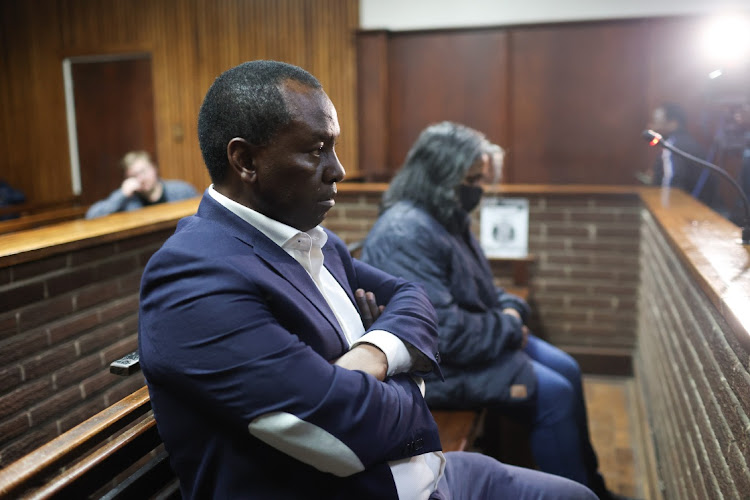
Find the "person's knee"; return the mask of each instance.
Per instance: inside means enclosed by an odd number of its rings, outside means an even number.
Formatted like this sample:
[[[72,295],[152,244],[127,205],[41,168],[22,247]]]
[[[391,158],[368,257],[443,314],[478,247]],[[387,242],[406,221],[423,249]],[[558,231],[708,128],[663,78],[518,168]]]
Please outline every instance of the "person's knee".
[[[538,383],[539,383],[537,404],[542,413],[548,415],[551,421],[557,422],[558,421],[571,418],[575,415],[576,407],[576,394],[572,384],[561,376],[555,377],[539,378]]]

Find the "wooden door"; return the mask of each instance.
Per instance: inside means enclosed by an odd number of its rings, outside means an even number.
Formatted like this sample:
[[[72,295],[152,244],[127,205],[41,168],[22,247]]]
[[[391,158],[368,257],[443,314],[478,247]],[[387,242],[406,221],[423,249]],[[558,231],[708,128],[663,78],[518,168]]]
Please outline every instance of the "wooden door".
[[[71,71],[75,109],[75,118],[81,185],[81,202],[88,204],[106,197],[121,184],[123,177],[118,161],[130,150],[147,150],[156,161],[156,147],[151,60],[150,54],[138,54],[123,58],[82,59],[71,61]]]

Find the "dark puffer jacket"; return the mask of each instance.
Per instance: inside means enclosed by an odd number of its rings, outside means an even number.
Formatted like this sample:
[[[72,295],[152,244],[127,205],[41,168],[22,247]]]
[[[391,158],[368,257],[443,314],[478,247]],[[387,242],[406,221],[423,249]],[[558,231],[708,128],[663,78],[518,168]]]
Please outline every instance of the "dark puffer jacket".
[[[441,366],[446,381],[442,383],[435,377],[427,379],[426,399],[432,408],[467,408],[524,404],[535,398],[536,382],[530,359],[520,348],[522,340],[522,324],[516,317],[500,312],[507,307],[516,308],[525,322],[529,313],[528,305],[521,299],[494,286],[491,269],[477,241],[470,232],[468,215],[461,231],[451,233],[425,210],[403,201],[391,207],[378,218],[363,246],[362,260],[389,273],[424,285],[438,314]],[[510,398],[510,385],[522,384],[527,387],[528,398]]]

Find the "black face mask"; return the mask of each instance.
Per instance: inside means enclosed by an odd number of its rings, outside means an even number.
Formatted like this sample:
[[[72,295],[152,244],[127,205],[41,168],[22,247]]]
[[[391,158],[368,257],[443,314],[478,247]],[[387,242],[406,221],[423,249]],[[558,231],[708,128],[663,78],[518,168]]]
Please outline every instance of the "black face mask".
[[[460,184],[456,189],[459,202],[464,211],[468,213],[472,211],[479,203],[483,194],[483,189],[479,186],[475,186]]]

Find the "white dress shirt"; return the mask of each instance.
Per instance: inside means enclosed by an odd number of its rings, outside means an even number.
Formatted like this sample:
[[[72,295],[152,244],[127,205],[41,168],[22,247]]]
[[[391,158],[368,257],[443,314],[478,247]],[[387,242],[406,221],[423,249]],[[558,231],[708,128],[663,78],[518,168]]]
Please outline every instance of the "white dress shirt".
[[[328,236],[319,226],[303,232],[279,222],[236,202],[217,192],[211,185],[208,193],[220,204],[256,228],[284,250],[306,270],[333,312],[351,347],[361,343],[373,344],[385,353],[388,364],[387,376],[409,371],[414,363],[409,349],[397,336],[382,330],[374,330],[366,333],[359,313],[341,286],[324,266],[322,247],[326,244]],[[309,463],[333,458],[319,456],[305,460],[311,452],[319,455],[322,450],[311,450],[311,443],[322,443],[321,439],[327,440],[333,454],[335,449],[339,456],[349,457],[354,454],[344,444],[327,434],[321,438],[324,431],[289,414],[278,412],[256,418],[249,426],[250,433],[298,459]],[[389,463],[400,499],[418,500],[427,499],[436,488],[445,466],[445,458],[442,452],[432,452]],[[343,466],[332,461],[329,472],[336,474],[340,469],[342,476],[362,464],[350,463]],[[294,437],[288,438],[283,434],[293,429]],[[424,395],[424,383],[419,380],[420,389]],[[352,463],[357,461],[356,456],[351,458]],[[305,428],[301,434],[299,427]]]

